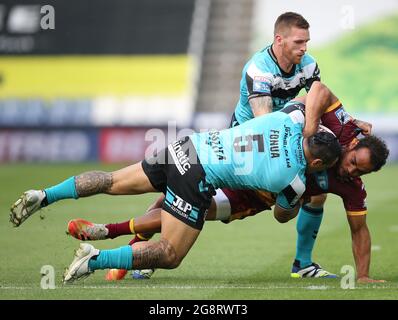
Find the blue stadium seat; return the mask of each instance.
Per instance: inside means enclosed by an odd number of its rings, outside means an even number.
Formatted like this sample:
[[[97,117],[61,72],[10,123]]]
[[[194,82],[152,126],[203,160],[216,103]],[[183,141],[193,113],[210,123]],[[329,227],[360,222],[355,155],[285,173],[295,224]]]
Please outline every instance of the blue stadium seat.
[[[48,112],[47,121],[48,119],[47,124],[51,126],[69,126],[73,117],[73,112],[71,112],[70,106],[68,101],[63,99],[58,99],[54,101],[53,105],[49,107]]]
[[[0,103],[0,125],[7,126],[12,126],[19,125],[20,123],[20,108],[18,108],[18,101],[14,99],[9,99],[5,100],[1,100]]]
[[[27,126],[31,126],[33,127],[43,125],[46,121],[46,115],[45,108],[43,100],[26,100],[21,103],[19,107],[20,120],[22,125]]]
[[[91,100],[85,99],[86,100],[80,99],[82,100],[77,100],[70,106],[73,116],[71,119],[71,125],[80,126],[87,126],[91,125],[91,111],[92,107],[91,104]]]
[[[91,101],[87,99],[75,99],[71,100],[61,99],[57,99],[49,109],[48,114],[48,124],[52,126],[82,126],[91,125],[90,121],[91,117]]]

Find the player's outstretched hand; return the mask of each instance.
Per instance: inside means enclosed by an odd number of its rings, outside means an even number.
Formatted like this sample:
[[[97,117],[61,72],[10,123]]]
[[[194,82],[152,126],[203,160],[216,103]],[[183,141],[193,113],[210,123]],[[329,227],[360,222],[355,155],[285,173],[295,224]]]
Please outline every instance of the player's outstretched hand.
[[[360,128],[363,135],[367,136],[371,134],[372,132],[372,124],[361,120],[355,119],[355,125],[356,125]]]
[[[385,280],[378,280],[367,277],[361,277],[357,279],[357,282],[360,283],[384,283],[387,281]]]

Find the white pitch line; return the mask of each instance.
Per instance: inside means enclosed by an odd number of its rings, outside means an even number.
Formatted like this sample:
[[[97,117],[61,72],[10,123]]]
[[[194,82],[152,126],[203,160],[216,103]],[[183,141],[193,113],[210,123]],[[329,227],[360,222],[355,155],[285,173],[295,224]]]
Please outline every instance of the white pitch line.
[[[8,286],[2,287],[4,286],[0,286],[0,290],[24,290],[39,289],[38,287],[20,287]]]
[[[254,290],[263,290],[284,289],[307,289],[314,290],[317,286],[302,287],[290,286],[272,286],[268,287],[246,286],[145,286],[139,287],[133,286],[135,287],[123,287],[123,289],[184,289],[188,290],[197,289],[215,290],[224,289],[231,289]],[[103,286],[84,286],[84,288],[97,289],[97,288],[102,289],[106,289],[111,287]],[[320,286],[319,289],[324,290],[330,287],[324,286]],[[118,289],[121,287],[116,286],[112,286],[111,289]],[[77,286],[73,287],[77,289]]]
[[[106,289],[125,290],[150,289],[182,289],[189,290],[196,289],[209,290],[230,289],[253,290],[263,290],[286,289],[322,290],[340,289],[338,286],[334,287],[324,285],[296,286],[271,286],[267,287],[251,286],[230,286],[226,285],[216,286],[169,286],[165,285],[143,286],[97,286],[93,285],[87,286],[83,284],[82,286],[76,285],[66,285],[56,286],[55,290],[56,289],[98,289],[102,290]],[[0,290],[44,290],[37,286],[0,286]],[[398,287],[378,286],[379,285],[365,286],[361,285],[354,288],[357,290],[372,289],[385,289],[396,290]]]
[[[327,286],[322,285],[324,286],[313,286],[315,285],[306,287],[306,289],[313,290],[326,290],[330,288]]]
[[[76,285],[65,285],[57,286],[56,289],[77,289],[81,288],[88,289],[111,289],[122,290],[129,289],[133,290],[142,289],[183,289],[187,290],[198,289],[208,290],[231,289],[254,290],[262,290],[285,289],[293,289],[324,290],[330,288],[327,286],[309,286],[305,287],[289,286],[271,286],[267,287],[247,286],[166,286],[159,285],[151,286],[96,286],[90,285],[88,286],[83,284],[82,286]],[[40,287],[16,286],[0,286],[0,290],[32,290],[41,289]]]

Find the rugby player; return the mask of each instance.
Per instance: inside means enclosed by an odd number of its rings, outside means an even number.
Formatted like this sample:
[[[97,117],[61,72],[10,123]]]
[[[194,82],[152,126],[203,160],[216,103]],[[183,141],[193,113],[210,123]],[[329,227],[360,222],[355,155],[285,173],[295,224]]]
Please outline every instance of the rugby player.
[[[314,58],[307,53],[307,44],[310,39],[309,24],[303,16],[293,12],[286,12],[278,17],[274,26],[274,42],[262,50],[254,54],[243,69],[240,85],[240,97],[231,121],[231,126],[235,126],[247,120],[279,109],[292,99],[296,97],[304,87],[308,93],[306,100],[306,123],[303,136],[310,136],[316,132],[321,114],[311,111],[325,105],[329,95],[327,89],[320,81],[320,70]],[[303,234],[308,230],[307,237],[313,237],[314,220],[320,221],[323,214],[323,205],[326,200],[326,194],[320,194],[312,197],[307,207],[316,207],[318,211],[317,219],[299,219],[300,226],[298,229],[302,230]],[[303,261],[299,268],[295,263],[293,273],[300,275],[300,271],[306,271],[301,275],[305,276],[314,274],[318,277],[333,277],[336,276],[309,261]],[[257,206],[265,208],[269,207],[258,193],[257,196],[250,196],[250,202],[257,203]],[[241,193],[234,196],[237,203],[243,203],[248,201],[246,196]],[[298,256],[308,256],[308,250],[302,252],[305,247],[297,245]],[[300,216],[304,217],[307,212],[304,208],[300,208]],[[312,268],[314,272],[308,272],[308,267]],[[137,236],[135,240],[141,240]],[[298,234],[299,243],[301,238]]]
[[[262,50],[254,54],[243,69],[240,85],[240,97],[231,121],[232,127],[254,117],[280,109],[289,101],[297,96],[304,87],[308,93],[306,100],[306,123],[303,136],[309,136],[316,132],[321,114],[311,111],[326,103],[328,98],[327,89],[320,81],[320,71],[314,58],[307,53],[307,44],[310,39],[309,24],[301,15],[293,12],[286,12],[278,17],[274,26],[274,42]],[[314,234],[313,230],[318,230],[323,216],[323,207],[326,200],[326,193],[312,196],[307,206],[300,208],[297,230],[301,230],[298,234],[297,258],[292,268],[292,276],[299,276],[336,277],[332,274],[324,270],[317,264],[313,264],[309,258],[310,254],[309,247],[310,241],[305,240],[306,245],[302,245],[302,239],[313,239]],[[362,129],[364,134],[371,134],[371,125],[365,122],[357,123]],[[247,201],[246,197],[241,193],[236,195],[236,202],[241,203]],[[259,205],[264,201],[259,197],[251,196],[249,200]],[[307,208],[316,208],[317,213],[316,218],[312,218],[312,213],[308,212]],[[353,122],[358,121],[352,118]]]
[[[240,97],[230,123],[230,127],[234,127],[248,120],[281,109],[289,101],[297,96],[300,91],[304,88],[309,92],[306,103],[309,110],[316,109],[325,104],[328,97],[328,90],[320,81],[320,71],[316,62],[307,52],[307,43],[310,39],[309,30],[310,26],[306,19],[299,14],[292,12],[286,12],[278,17],[274,25],[274,43],[254,54],[244,67],[242,71],[242,77],[240,83]],[[314,113],[305,112],[307,120],[304,130],[304,136],[309,136],[317,132],[319,120]],[[146,235],[137,231],[137,236],[129,243],[150,239],[151,235]],[[130,227],[127,223],[122,226],[118,224],[114,227],[128,231]],[[152,207],[159,207],[163,200],[162,196]],[[145,226],[151,223],[149,214],[145,222]],[[238,203],[243,202],[244,198],[240,200],[237,193]],[[255,202],[262,203],[261,199]],[[156,226],[157,217],[154,217]]]
[[[296,96],[304,88],[309,91],[306,100],[307,110],[313,110],[325,105],[329,96],[329,91],[320,81],[320,72],[316,61],[307,52],[307,43],[310,39],[309,32],[309,23],[301,15],[291,12],[286,12],[278,17],[274,26],[274,39],[273,44],[256,53],[247,63],[243,69],[240,85],[240,97],[231,121],[231,126],[235,126],[249,119],[280,109],[287,102]],[[305,111],[307,119],[303,134],[307,136],[315,133],[318,127],[319,119],[321,114]],[[137,236],[129,243],[149,239],[152,235],[140,233],[140,223],[144,228],[157,225],[157,217],[154,217],[152,224],[150,215],[146,215],[144,222],[137,222],[136,229]],[[122,224],[116,224],[114,228],[127,232],[134,229],[133,222]],[[235,192],[233,197],[236,203],[247,203],[247,194]],[[263,199],[252,196],[249,200],[255,203],[261,208],[268,208],[268,204],[264,207]],[[312,197],[313,202],[318,205],[327,199],[323,195]],[[228,202],[228,199],[220,191],[216,197],[221,197],[220,201]],[[163,200],[162,196],[151,208],[160,207]],[[331,273],[324,271],[317,272],[317,276],[327,276]],[[222,219],[223,212],[218,209],[218,219]],[[225,215],[230,215],[227,209]],[[302,219],[300,221],[304,223],[307,221]]]
[[[254,117],[279,110],[284,107],[287,102],[296,97],[304,87],[308,92],[307,103],[308,108],[322,105],[322,91],[324,86],[320,81],[320,71],[314,58],[307,53],[307,43],[310,39],[309,30],[309,24],[301,15],[291,12],[286,12],[278,17],[274,26],[274,40],[272,44],[255,53],[243,68],[240,84],[240,96],[231,120],[231,127],[240,124]],[[318,130],[317,122],[307,115],[307,123],[303,134],[309,131],[313,134]]]
[[[352,235],[353,252],[357,268],[357,278],[359,282],[374,282],[378,281],[369,277],[370,257],[370,236],[366,221],[367,208],[365,203],[366,193],[362,180],[358,176],[378,170],[385,164],[388,154],[388,150],[383,142],[375,137],[369,137],[360,139],[356,138],[361,130],[353,119],[344,109],[338,98],[331,93],[329,103],[321,119],[323,124],[338,136],[341,144],[345,147],[341,160],[335,167],[320,173],[307,175],[307,187],[304,195],[305,203],[300,207],[305,208],[306,219],[316,221],[312,225],[308,222],[303,224],[297,223],[298,240],[297,247],[301,246],[297,253],[292,272],[292,277],[331,277],[328,273],[311,260],[311,255],[320,223],[319,218],[319,208],[310,205],[309,200],[311,196],[329,192],[339,195],[343,201]],[[81,219],[76,219],[69,222],[67,231],[74,237],[81,240],[97,240],[117,237],[121,235],[136,233],[136,237],[134,242],[151,237],[153,233],[161,231],[160,212],[161,198],[149,208],[146,215],[117,224],[97,224]],[[223,220],[227,222],[246,217],[271,208],[274,203],[274,195],[268,192],[249,190],[231,190],[225,188],[218,189],[209,210],[206,220]],[[287,104],[287,108],[305,108],[305,97],[299,97]],[[111,270],[107,275],[107,280],[116,280],[124,277],[126,271]],[[294,217],[289,212],[285,213],[280,212],[276,217],[279,222],[286,222]],[[135,272],[133,277],[140,278],[148,278],[153,271],[147,271],[143,273]],[[309,260],[303,269],[296,265],[303,262],[305,258]],[[303,251],[306,255],[299,255]],[[300,215],[298,220],[303,219]],[[370,128],[364,126],[365,130]]]
[[[148,241],[136,243],[113,250],[99,250],[88,244],[81,244],[72,263],[64,275],[65,284],[84,277],[98,269],[116,268],[118,269],[175,268],[179,265],[198,237],[203,226],[206,213],[217,188],[268,190],[277,194],[275,209],[275,214],[288,211],[293,215],[297,213],[299,206],[298,202],[305,190],[305,172],[309,173],[329,168],[337,162],[341,152],[341,147],[336,137],[331,132],[320,132],[308,138],[303,138],[304,116],[300,110],[293,110],[289,113],[277,112],[250,120],[239,126],[225,130],[194,134],[173,143],[153,157],[136,164],[111,173],[94,171],[72,177],[57,185],[43,190],[29,190],[12,207],[10,220],[17,227],[41,207],[63,199],[76,199],[101,193],[116,195],[133,195],[151,192],[163,192],[165,196],[161,213],[162,227],[160,240],[155,242]]]
[[[316,132],[321,114],[316,114],[313,110],[325,105],[328,96],[325,87],[320,81],[320,70],[314,58],[307,53],[307,44],[310,39],[309,24],[303,16],[293,12],[286,12],[278,17],[274,26],[274,42],[262,50],[254,54],[243,69],[240,85],[240,97],[232,117],[231,126],[239,125],[245,121],[258,116],[281,109],[287,102],[296,97],[304,87],[308,93],[306,101],[306,123],[303,136],[308,136]],[[318,218],[323,216],[323,205],[326,200],[326,194],[312,196],[309,206],[316,206],[319,210]],[[265,209],[269,207],[259,194],[250,196],[250,201]],[[334,277],[331,273],[316,265],[316,277]],[[301,230],[309,230],[312,226],[311,219],[300,219]],[[237,203],[243,203],[248,201],[244,194],[234,195]],[[300,265],[300,269],[308,271],[306,267],[312,263]],[[301,255],[302,246],[296,246]],[[313,237],[313,231],[307,235]],[[300,214],[305,211],[301,207]],[[295,270],[296,275],[301,270]],[[136,236],[136,240],[141,239]]]

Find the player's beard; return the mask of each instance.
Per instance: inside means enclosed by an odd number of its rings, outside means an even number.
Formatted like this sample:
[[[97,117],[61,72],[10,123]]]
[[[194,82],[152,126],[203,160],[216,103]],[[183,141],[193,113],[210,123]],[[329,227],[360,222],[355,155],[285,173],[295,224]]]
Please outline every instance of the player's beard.
[[[293,54],[292,59],[293,62],[294,60],[294,64],[300,64],[302,59],[304,55],[305,54],[301,55],[297,54]]]
[[[297,55],[300,53],[296,51],[291,52],[293,51],[292,50],[288,48],[287,44],[283,44],[283,51],[282,51],[285,57],[287,57],[289,62],[293,64],[293,65],[298,64],[301,62],[303,55],[301,56]]]
[[[348,172],[345,172],[344,169],[341,168],[341,165],[342,159],[340,159],[335,166],[336,166],[336,175],[338,180],[345,182],[351,181],[352,179],[348,174]]]

